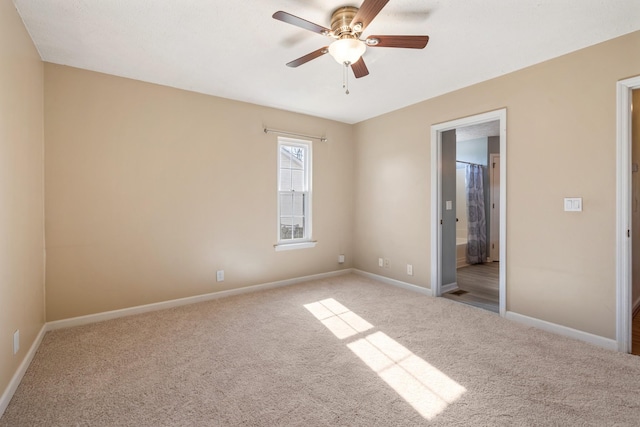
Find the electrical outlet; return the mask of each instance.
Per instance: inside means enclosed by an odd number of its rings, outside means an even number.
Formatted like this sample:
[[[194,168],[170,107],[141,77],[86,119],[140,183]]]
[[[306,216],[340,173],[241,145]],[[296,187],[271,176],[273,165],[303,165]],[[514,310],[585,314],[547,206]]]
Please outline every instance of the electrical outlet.
[[[411,264],[407,264],[407,275],[413,276],[411,275],[413,275],[413,266]]]
[[[216,273],[216,281],[219,282],[223,282],[224,280],[224,270],[218,270]]]
[[[386,259],[385,257],[384,262],[384,268],[389,268],[390,263],[389,259]]]
[[[19,339],[20,341],[19,334],[19,330],[16,330],[13,335],[13,353],[14,355],[18,353],[19,349]]]
[[[341,254],[341,255],[338,256],[338,263],[343,264],[345,261],[345,256]]]
[[[378,261],[378,266],[380,267],[384,267],[384,262],[383,258],[379,258]]]

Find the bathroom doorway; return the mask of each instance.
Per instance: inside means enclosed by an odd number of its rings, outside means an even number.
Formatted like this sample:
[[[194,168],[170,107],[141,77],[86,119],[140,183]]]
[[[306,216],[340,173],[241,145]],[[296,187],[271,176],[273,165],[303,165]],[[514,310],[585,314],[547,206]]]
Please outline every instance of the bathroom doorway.
[[[432,126],[432,207],[432,233],[438,237],[432,240],[432,292],[434,296],[440,296],[492,311],[504,316],[506,309],[506,242],[506,207],[504,201],[506,190],[506,110],[500,110],[463,119]]]
[[[456,198],[455,202],[456,218],[456,278],[454,288],[442,294],[443,297],[498,313],[499,306],[499,177],[493,172],[499,172],[500,138],[500,120],[462,127],[455,129],[456,177],[455,186]]]

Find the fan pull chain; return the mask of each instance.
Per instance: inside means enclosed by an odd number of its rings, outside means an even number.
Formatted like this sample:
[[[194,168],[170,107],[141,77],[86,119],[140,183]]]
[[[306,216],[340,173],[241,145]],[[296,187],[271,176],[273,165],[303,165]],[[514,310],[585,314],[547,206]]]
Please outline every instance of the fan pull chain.
[[[344,62],[343,77],[343,87],[345,90],[345,94],[347,95],[349,94],[348,81],[348,72],[349,64],[348,62]]]

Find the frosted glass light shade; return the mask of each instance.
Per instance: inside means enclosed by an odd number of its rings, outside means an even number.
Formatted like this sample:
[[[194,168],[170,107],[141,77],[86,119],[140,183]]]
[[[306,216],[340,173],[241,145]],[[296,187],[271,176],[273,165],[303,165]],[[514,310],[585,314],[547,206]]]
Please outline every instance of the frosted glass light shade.
[[[353,64],[357,62],[364,53],[366,49],[365,43],[357,39],[345,38],[333,42],[329,47],[329,52],[334,59],[340,64],[348,63]]]

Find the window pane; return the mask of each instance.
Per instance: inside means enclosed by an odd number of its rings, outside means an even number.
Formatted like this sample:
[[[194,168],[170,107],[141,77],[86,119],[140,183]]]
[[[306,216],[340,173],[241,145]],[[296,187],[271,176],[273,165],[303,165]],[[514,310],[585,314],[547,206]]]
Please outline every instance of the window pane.
[[[281,216],[290,216],[294,214],[293,209],[294,203],[294,199],[295,193],[288,194],[280,194],[280,212]]]
[[[302,165],[304,164],[304,152],[305,150],[301,147],[289,147],[292,156],[293,164]]]
[[[289,169],[281,169],[280,172],[280,190],[284,191],[288,191],[292,190],[291,179],[291,170]]]
[[[293,221],[293,227],[292,227],[294,238],[303,238],[304,236],[304,217],[294,217],[292,223]]]
[[[287,239],[292,239],[293,233],[293,219],[289,217],[285,218],[281,217],[280,222],[280,239],[284,240]]]
[[[300,170],[292,170],[291,173],[291,179],[292,189],[296,191],[301,191],[305,190],[305,184],[304,180],[305,176],[304,175],[304,171]]]
[[[290,201],[292,210],[289,214],[297,216],[304,216],[305,197],[305,193],[293,193]]]
[[[289,167],[293,170],[303,170],[304,168],[304,163],[296,158],[294,157],[291,162],[291,167]]]
[[[281,146],[280,149],[280,164],[281,168],[290,168],[291,166],[291,160],[290,147],[286,146]]]

